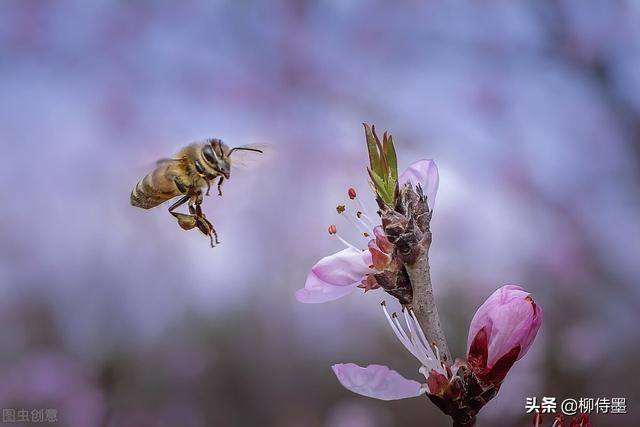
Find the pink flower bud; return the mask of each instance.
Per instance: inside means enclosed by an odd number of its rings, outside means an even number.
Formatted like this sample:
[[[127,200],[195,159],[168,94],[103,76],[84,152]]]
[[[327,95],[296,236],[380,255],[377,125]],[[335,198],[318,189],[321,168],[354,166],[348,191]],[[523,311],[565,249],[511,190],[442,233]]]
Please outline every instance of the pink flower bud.
[[[368,249],[371,254],[372,258],[372,264],[374,269],[378,271],[383,271],[388,266],[392,259],[391,255],[384,252],[377,245],[375,240],[371,240],[368,245]]]
[[[377,247],[385,253],[390,254],[393,252],[394,246],[388,239],[386,235],[382,226],[376,226],[373,230],[376,242]]]
[[[360,285],[357,286],[358,288],[363,289],[365,293],[371,290],[374,290],[380,288],[380,286],[377,282],[374,276],[370,274],[366,276],[363,280]]]
[[[511,285],[505,285],[494,292],[476,312],[471,323],[468,340],[468,366],[482,382],[490,384],[498,384],[503,381],[508,371],[514,363],[525,355],[530,347],[540,327],[543,317],[541,308],[534,302],[530,295],[519,286]]]

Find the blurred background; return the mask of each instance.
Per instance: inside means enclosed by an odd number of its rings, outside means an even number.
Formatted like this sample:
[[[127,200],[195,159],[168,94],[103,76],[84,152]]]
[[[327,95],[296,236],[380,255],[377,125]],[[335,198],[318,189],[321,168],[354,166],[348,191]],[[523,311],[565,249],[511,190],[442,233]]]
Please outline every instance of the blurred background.
[[[382,403],[343,390],[329,367],[336,362],[385,363],[410,378],[419,379],[417,362],[399,345],[380,311],[381,292],[355,293],[339,301],[317,305],[297,304],[293,295],[316,260],[342,247],[325,232],[330,223],[344,228],[334,209],[353,185],[370,208],[362,121],[393,132],[402,167],[421,157],[438,162],[441,182],[433,220],[432,275],[445,329],[454,355],[464,356],[468,325],[478,305],[503,283],[521,283],[544,309],[546,319],[531,352],[512,369],[499,395],[481,412],[479,426],[530,426],[532,417],[524,413],[525,397],[626,397],[629,415],[592,415],[594,426],[640,426],[640,390],[635,369],[640,353],[640,191],[640,4],[634,1],[402,2],[346,0],[316,1],[4,1],[0,3],[0,139],[2,146],[0,236],[0,408],[57,408],[60,427],[218,426],[312,426],[340,427],[449,426],[449,420],[424,398]],[[254,171],[235,170],[221,199],[212,191],[203,208],[218,230],[222,244],[214,250],[200,233],[181,231],[163,207],[146,211],[129,206],[130,189],[159,159],[173,155],[184,144],[208,137],[220,137],[231,145],[270,143],[275,154]]]

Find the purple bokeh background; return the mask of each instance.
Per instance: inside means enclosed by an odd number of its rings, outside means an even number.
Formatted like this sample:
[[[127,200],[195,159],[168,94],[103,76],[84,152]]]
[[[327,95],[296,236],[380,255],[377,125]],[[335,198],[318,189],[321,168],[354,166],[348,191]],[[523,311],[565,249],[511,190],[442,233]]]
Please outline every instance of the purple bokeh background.
[[[341,246],[326,233],[327,225],[339,222],[334,209],[352,185],[367,197],[363,120],[393,132],[402,168],[417,158],[435,158],[440,169],[440,187],[433,224],[432,273],[449,343],[456,356],[464,355],[468,324],[475,310],[493,290],[505,283],[521,283],[545,309],[545,322],[531,352],[512,369],[499,396],[481,413],[480,424],[501,427],[531,425],[524,411],[525,397],[627,397],[630,414],[592,416],[596,426],[638,426],[640,392],[634,367],[640,355],[640,70],[640,7],[636,1],[463,2],[301,1],[99,1],[87,2],[8,0],[0,2],[0,139],[2,143],[0,249],[0,317],[4,336],[0,348],[0,407],[59,408],[60,425],[75,427],[256,425],[349,427],[447,426],[449,421],[424,399],[385,403],[354,395],[340,387],[329,366],[335,362],[384,363],[415,379],[418,366],[396,341],[378,307],[382,293],[356,294],[332,303],[308,306],[295,302],[293,296],[315,260]],[[158,158],[169,156],[186,143],[207,137],[221,137],[231,145],[271,143],[275,153],[254,171],[234,171],[223,198],[209,197],[203,207],[219,231],[222,245],[211,250],[202,234],[181,231],[163,208],[144,212],[129,205],[130,189]]]

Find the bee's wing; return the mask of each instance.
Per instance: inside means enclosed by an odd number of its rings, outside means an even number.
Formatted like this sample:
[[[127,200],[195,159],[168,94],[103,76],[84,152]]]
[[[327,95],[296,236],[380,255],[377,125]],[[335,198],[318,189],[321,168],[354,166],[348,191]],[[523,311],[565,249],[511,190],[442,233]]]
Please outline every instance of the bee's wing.
[[[162,166],[162,165],[176,161],[176,159],[167,158],[164,158],[157,160],[155,164],[156,166],[157,167]]]
[[[250,169],[265,161],[266,159],[270,158],[273,153],[273,146],[269,144],[250,144],[232,148],[233,151],[230,156],[232,164],[232,167],[238,167],[244,169]]]

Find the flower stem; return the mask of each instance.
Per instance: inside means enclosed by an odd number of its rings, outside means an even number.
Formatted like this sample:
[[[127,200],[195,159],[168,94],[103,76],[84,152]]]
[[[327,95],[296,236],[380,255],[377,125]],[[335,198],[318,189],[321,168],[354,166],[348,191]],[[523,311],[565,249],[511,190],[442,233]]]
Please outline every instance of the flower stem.
[[[413,294],[412,308],[415,315],[430,342],[436,345],[443,359],[450,363],[453,362],[441,324],[434,298],[433,289],[430,273],[430,268],[428,254],[432,237],[430,232],[427,232],[421,244],[422,248],[419,255],[414,262],[410,264],[406,264],[406,268],[412,286]]]

